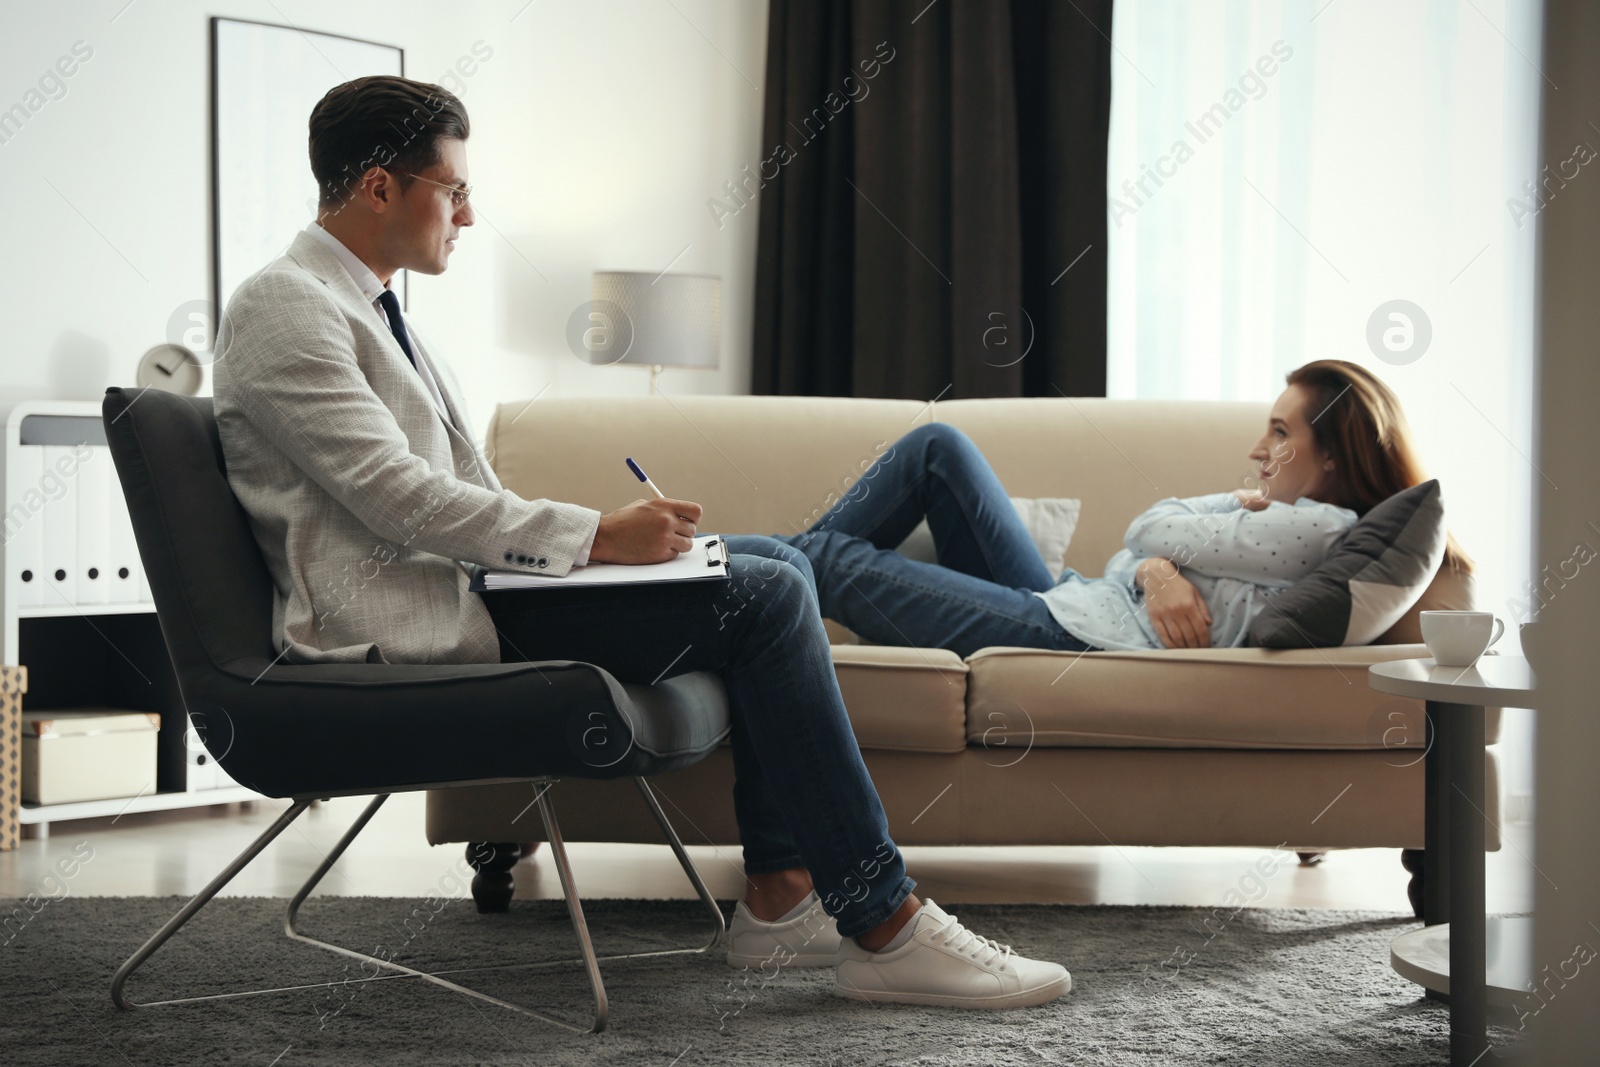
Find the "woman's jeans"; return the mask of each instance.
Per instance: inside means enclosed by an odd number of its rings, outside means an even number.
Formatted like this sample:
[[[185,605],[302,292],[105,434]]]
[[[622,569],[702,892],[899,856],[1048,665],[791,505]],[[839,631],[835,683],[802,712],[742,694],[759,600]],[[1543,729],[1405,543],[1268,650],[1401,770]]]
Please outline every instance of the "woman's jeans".
[[[1084,652],[1091,647],[1059,626],[1035,591],[1046,591],[1055,583],[1004,490],[980,451],[959,429],[934,422],[907,433],[871,465],[845,495],[806,531],[776,538],[802,552],[810,562],[822,613],[874,644],[950,649],[963,657],[985,646],[1013,646]],[[933,535],[939,564],[917,562],[894,551],[925,517]]]

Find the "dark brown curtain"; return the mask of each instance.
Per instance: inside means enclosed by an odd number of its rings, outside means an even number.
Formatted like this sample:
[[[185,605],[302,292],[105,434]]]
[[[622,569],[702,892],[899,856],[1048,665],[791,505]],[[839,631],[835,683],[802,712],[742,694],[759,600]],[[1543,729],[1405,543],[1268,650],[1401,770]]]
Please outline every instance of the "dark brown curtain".
[[[729,188],[721,211],[736,212],[761,189],[752,388],[757,393],[911,398],[1052,395],[1105,395],[1106,155],[1109,116],[1111,0],[771,0],[762,161]]]

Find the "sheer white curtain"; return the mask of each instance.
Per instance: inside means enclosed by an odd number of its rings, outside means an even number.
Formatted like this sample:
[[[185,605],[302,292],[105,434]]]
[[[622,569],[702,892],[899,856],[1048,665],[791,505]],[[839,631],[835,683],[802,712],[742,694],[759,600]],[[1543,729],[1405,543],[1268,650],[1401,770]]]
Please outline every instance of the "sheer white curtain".
[[[1113,89],[1107,186],[1109,219],[1108,370],[1111,396],[1271,400],[1281,391],[1285,372],[1314,358],[1343,358],[1371,367],[1401,396],[1429,471],[1444,485],[1452,530],[1478,564],[1479,607],[1499,613],[1512,631],[1500,647],[1516,651],[1515,626],[1530,568],[1531,464],[1533,212],[1559,204],[1559,180],[1600,180],[1570,159],[1579,145],[1600,145],[1600,129],[1573,130],[1570,145],[1550,146],[1539,160],[1536,117],[1539,88],[1552,89],[1539,70],[1539,9],[1532,0],[1308,0],[1302,3],[1117,0],[1113,31]],[[1381,322],[1409,352],[1369,346],[1369,324],[1380,307],[1400,299],[1421,310]],[[1510,790],[1528,792],[1525,770],[1507,767]],[[1537,201],[1526,184],[1545,181]],[[1424,316],[1432,338],[1420,346]]]

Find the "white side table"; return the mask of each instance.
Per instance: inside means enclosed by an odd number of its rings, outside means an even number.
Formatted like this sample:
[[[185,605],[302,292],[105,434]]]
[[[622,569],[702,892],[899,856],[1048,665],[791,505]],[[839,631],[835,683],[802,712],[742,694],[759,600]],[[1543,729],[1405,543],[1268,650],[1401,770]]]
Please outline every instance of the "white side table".
[[[1448,994],[1451,1013],[1451,1065],[1462,1067],[1495,1058],[1487,1053],[1486,921],[1485,917],[1484,706],[1529,707],[1536,680],[1525,658],[1513,656],[1483,656],[1474,667],[1441,667],[1429,659],[1388,661],[1369,667],[1369,686],[1382,693],[1425,700],[1427,721],[1423,929],[1402,934],[1391,944],[1391,964],[1398,973],[1434,991]],[[1524,991],[1516,965],[1505,958],[1520,954],[1531,941],[1531,920],[1500,920],[1495,930],[1497,990],[1509,996]]]

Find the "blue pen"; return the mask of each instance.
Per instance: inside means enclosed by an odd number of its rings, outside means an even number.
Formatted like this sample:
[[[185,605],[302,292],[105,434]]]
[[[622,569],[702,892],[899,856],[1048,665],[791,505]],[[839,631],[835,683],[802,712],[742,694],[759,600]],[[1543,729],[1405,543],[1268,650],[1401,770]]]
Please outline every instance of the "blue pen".
[[[657,498],[665,499],[665,495],[649,478],[632,458],[625,458],[626,464],[633,474],[653,492]]]

